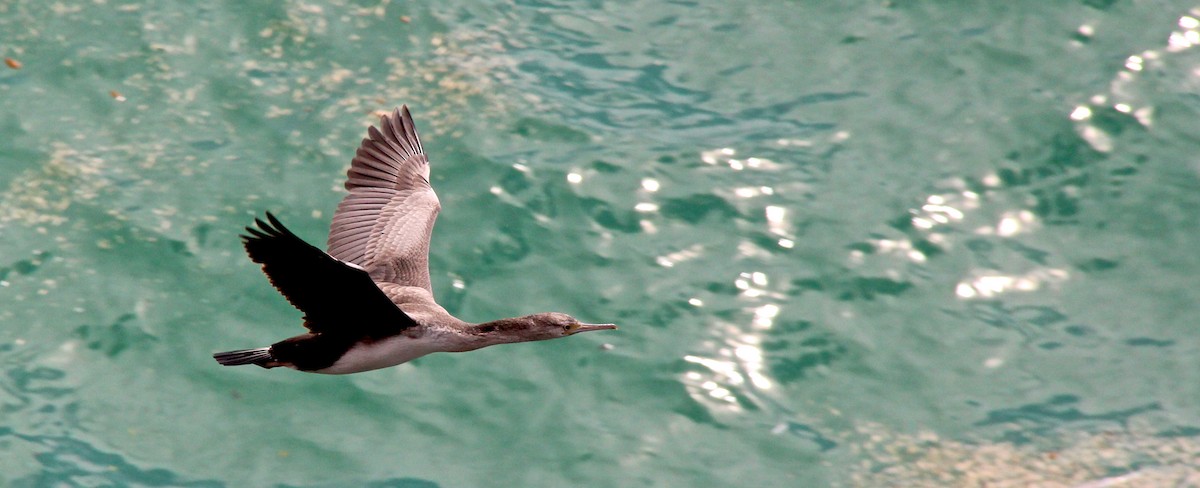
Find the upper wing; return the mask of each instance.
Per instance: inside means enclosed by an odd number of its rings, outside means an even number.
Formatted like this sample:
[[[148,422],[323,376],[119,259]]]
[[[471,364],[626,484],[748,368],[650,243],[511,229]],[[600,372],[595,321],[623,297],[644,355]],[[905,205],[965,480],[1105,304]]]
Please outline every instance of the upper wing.
[[[410,113],[405,105],[381,118],[380,130],[373,126],[368,129],[368,138],[362,140],[347,174],[346,189],[351,192],[339,205],[332,221],[328,243],[329,254],[338,259],[359,265],[366,270],[374,280],[424,288],[432,294],[428,266],[429,238],[441,205],[429,182],[429,164],[418,137]]]
[[[293,306],[305,313],[305,326],[314,333],[331,332],[348,332],[361,333],[369,337],[382,337],[391,335],[417,324],[382,292],[365,271],[338,260],[304,241],[285,228],[275,217],[267,212],[268,223],[255,218],[258,228],[246,227],[248,234],[241,236],[246,250],[253,262],[262,264],[263,270],[271,282]]]

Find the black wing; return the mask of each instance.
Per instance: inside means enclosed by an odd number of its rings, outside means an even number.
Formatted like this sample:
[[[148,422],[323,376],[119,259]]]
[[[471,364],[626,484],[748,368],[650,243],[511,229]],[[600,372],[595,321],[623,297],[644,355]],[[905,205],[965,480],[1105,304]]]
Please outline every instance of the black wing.
[[[288,230],[268,211],[266,223],[256,217],[255,222],[258,228],[246,227],[248,235],[242,235],[244,246],[252,261],[262,264],[263,270],[275,288],[294,306],[305,314],[305,327],[315,333],[330,333],[363,335],[369,337],[386,337],[417,324],[383,293],[364,270],[336,259],[304,241]]]

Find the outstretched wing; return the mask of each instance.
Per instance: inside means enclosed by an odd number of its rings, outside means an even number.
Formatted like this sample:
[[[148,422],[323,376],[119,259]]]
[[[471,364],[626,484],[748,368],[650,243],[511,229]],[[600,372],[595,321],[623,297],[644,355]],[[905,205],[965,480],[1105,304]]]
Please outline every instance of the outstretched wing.
[[[405,105],[381,118],[380,128],[369,127],[368,138],[362,140],[347,174],[346,189],[351,192],[339,205],[332,221],[328,243],[329,254],[338,259],[359,265],[367,271],[374,280],[424,288],[432,294],[428,266],[429,239],[441,205],[429,182],[429,164],[418,137],[410,113]]]
[[[287,229],[268,211],[267,222],[255,218],[257,228],[247,227],[248,235],[242,235],[244,246],[252,261],[260,264],[271,282],[290,303],[305,314],[305,327],[315,333],[347,333],[372,337],[390,336],[417,323],[395,305],[376,285],[366,271],[340,261],[302,240]]]

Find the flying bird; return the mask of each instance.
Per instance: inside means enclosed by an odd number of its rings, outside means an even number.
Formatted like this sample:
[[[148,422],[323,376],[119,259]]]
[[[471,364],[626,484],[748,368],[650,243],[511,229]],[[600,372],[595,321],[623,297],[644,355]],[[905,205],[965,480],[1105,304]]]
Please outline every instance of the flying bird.
[[[430,236],[441,205],[429,181],[429,165],[407,105],[381,117],[380,128],[371,126],[353,158],[344,187],[349,191],[333,215],[326,251],[304,242],[269,212],[241,237],[250,259],[260,265],[274,287],[304,315],[304,327],[309,331],[264,347],[215,353],[214,360],[225,366],[253,364],[265,368],[285,367],[307,372],[330,374],[348,374],[394,366],[434,352],[463,352],[499,344],[555,339],[583,332],[618,328],[613,324],[588,324],[562,313],[542,313],[476,324],[457,319],[436,303],[432,292],[428,263]]]

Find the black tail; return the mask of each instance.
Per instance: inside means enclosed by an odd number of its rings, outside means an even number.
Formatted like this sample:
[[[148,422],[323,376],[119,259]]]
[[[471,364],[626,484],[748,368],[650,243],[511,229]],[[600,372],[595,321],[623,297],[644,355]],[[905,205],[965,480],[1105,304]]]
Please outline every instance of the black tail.
[[[274,367],[276,365],[267,364],[274,362],[269,346],[261,348],[221,352],[213,354],[213,358],[222,365],[227,366],[233,366],[251,364],[257,365],[266,368]]]

